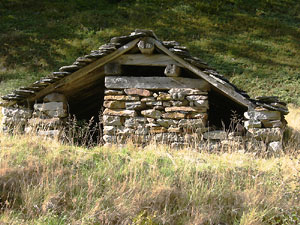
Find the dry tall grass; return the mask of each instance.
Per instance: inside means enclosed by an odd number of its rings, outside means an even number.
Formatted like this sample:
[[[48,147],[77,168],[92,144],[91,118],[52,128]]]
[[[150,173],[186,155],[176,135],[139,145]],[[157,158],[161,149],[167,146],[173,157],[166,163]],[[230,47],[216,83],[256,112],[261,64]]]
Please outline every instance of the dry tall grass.
[[[123,148],[113,147],[96,147],[89,149],[67,145],[63,145],[53,140],[42,140],[38,137],[32,136],[17,136],[0,135],[0,178],[1,208],[0,221],[4,224],[295,224],[299,223],[300,211],[299,193],[300,189],[300,170],[299,159],[287,155],[275,158],[264,158],[255,156],[251,154],[232,152],[221,152],[214,154],[189,150],[174,150],[162,145],[149,145],[141,150],[130,144]]]

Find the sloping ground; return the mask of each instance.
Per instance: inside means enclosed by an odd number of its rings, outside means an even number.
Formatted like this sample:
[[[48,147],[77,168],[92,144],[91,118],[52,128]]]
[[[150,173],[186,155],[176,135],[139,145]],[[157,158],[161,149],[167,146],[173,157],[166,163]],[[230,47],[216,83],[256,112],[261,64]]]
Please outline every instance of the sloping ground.
[[[1,209],[0,218],[1,224],[245,224],[299,224],[300,213],[299,190],[300,169],[299,160],[288,155],[275,158],[269,158],[257,157],[250,153],[237,153],[237,149],[232,149],[235,153],[218,152],[213,154],[201,153],[189,150],[172,150],[164,146],[151,145],[143,149],[138,149],[131,145],[121,148],[99,148],[85,149],[66,145],[62,145],[54,141],[41,141],[40,137],[28,136],[10,136],[0,135],[0,203]]]
[[[60,67],[70,63],[80,56],[108,41],[113,36],[117,36],[129,33],[136,28],[152,29],[162,40],[175,39],[190,48],[192,55],[201,57],[211,65],[229,78],[232,82],[248,92],[252,97],[263,94],[268,95],[278,95],[285,101],[299,105],[300,85],[299,79],[300,37],[300,3],[295,0],[267,0],[261,1],[257,0],[245,1],[230,0],[226,1],[217,0],[209,1],[148,1],[144,0],[118,1],[84,1],[80,0],[54,1],[45,0],[39,1],[3,0],[0,4],[0,44],[0,94],[6,94],[16,87],[26,85]]]

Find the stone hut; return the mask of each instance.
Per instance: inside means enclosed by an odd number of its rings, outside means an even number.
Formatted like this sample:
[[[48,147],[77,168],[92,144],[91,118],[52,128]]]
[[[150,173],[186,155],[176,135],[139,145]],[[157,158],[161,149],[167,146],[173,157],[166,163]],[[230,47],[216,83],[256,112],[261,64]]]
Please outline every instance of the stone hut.
[[[253,100],[244,92],[232,84],[223,76],[211,68],[199,58],[191,56],[187,48],[174,41],[160,41],[152,30],[137,30],[127,36],[115,37],[111,39],[109,43],[103,45],[97,50],[93,50],[90,54],[80,57],[71,65],[61,67],[58,72],[54,72],[47,77],[37,81],[28,87],[22,87],[3,97],[1,103],[3,116],[2,127],[3,131],[9,131],[12,127],[17,128],[22,132],[29,132],[34,130],[41,135],[58,135],[68,115],[74,115],[78,119],[100,118],[103,122],[103,140],[107,143],[122,142],[128,137],[137,142],[144,143],[152,139],[162,143],[169,143],[175,146],[182,146],[189,142],[198,143],[199,140],[223,140],[231,136],[250,136],[265,143],[270,146],[280,144],[284,128],[286,124],[284,117],[288,112],[286,105],[276,97],[259,97]]]

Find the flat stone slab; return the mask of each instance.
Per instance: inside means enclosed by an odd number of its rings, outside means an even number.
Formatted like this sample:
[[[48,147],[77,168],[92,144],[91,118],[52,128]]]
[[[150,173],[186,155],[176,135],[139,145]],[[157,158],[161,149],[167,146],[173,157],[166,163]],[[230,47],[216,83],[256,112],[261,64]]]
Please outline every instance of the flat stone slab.
[[[278,111],[273,111],[263,110],[261,111],[248,111],[244,113],[244,115],[246,119],[257,120],[280,120],[281,116],[281,113]]]
[[[183,106],[177,107],[173,106],[175,107],[166,107],[165,110],[167,112],[181,112],[179,111],[186,112],[199,112],[199,109],[195,107]]]
[[[137,114],[136,111],[132,110],[124,110],[114,109],[116,110],[106,108],[103,113],[103,115],[118,116],[130,117],[134,117],[138,115]]]
[[[136,95],[145,97],[149,97],[152,96],[152,92],[149,91],[149,90],[137,88],[128,88],[130,89],[126,89],[124,90],[127,95]]]
[[[137,77],[115,76],[105,76],[105,87],[111,89],[122,89],[137,88],[153,90],[168,90],[172,88],[195,88],[203,90],[210,90],[210,84],[204,80],[200,79],[185,78],[179,77]]]

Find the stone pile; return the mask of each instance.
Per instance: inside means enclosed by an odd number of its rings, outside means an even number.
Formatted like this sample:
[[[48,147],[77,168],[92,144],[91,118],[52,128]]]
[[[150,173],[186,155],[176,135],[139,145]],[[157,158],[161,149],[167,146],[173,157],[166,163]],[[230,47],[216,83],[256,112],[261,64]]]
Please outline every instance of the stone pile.
[[[33,105],[34,111],[32,117],[28,120],[26,129],[24,131],[28,133],[34,131],[39,135],[44,136],[57,137],[60,133],[63,127],[65,120],[68,115],[68,105],[66,97],[64,95],[57,93],[51,93],[43,98],[43,103],[37,103]]]
[[[282,144],[283,132],[287,122],[284,117],[288,112],[288,110],[285,103],[280,102],[278,98],[273,96],[269,97],[266,96],[262,97],[256,97],[256,105],[259,105],[255,109],[251,109],[244,113],[245,120],[244,125],[248,132],[248,136],[253,138],[266,144],[268,149],[273,151],[277,151],[282,149]]]
[[[144,143],[153,140],[160,143],[170,144],[174,147],[180,147],[188,143],[195,142],[202,137],[202,133],[207,132],[207,111],[209,107],[207,92],[196,88],[172,88],[168,90],[161,91],[157,90],[150,90],[138,88],[129,88],[127,89],[111,89],[105,90],[103,119],[104,127],[104,141],[108,144],[126,142],[129,137],[133,142]]]

